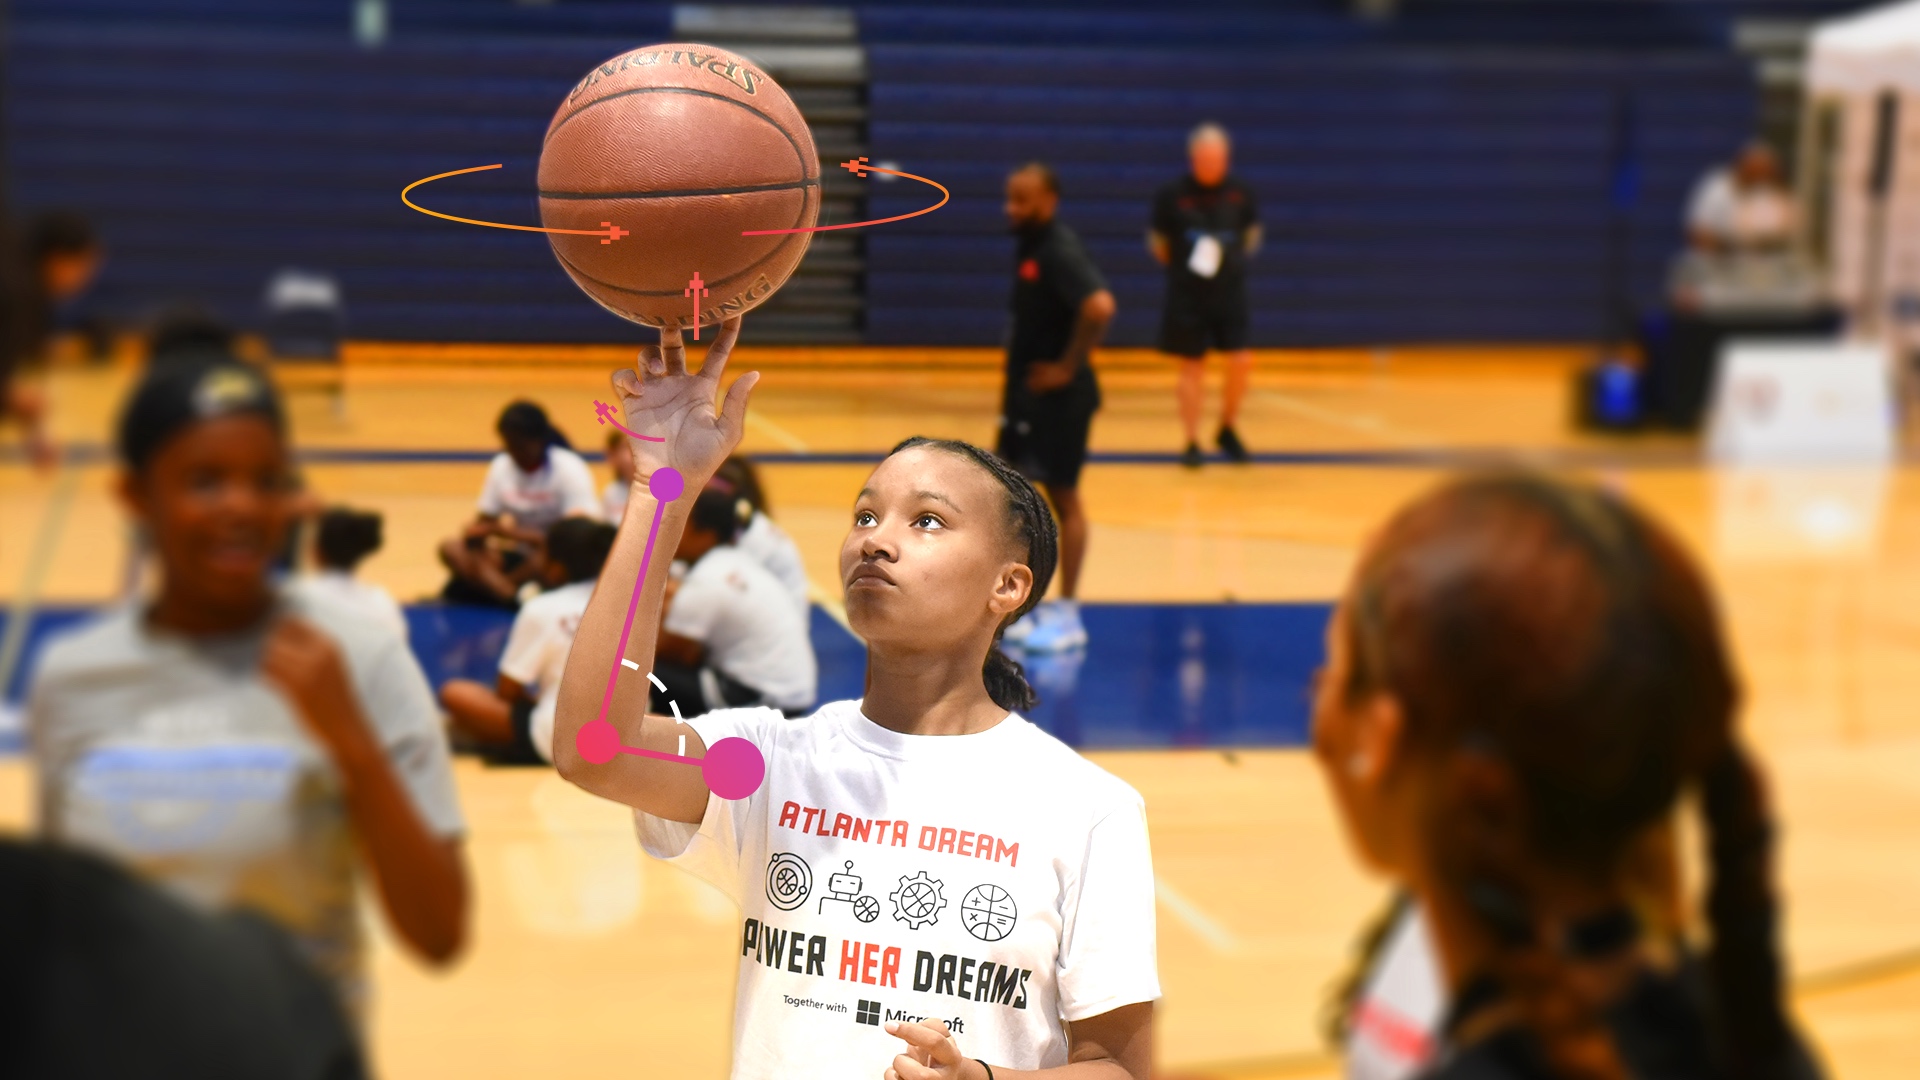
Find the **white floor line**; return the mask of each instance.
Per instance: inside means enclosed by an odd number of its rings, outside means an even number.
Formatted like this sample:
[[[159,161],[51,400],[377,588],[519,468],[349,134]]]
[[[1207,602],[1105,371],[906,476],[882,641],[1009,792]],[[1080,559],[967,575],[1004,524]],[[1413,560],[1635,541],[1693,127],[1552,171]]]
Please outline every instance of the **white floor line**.
[[[1217,952],[1230,953],[1238,951],[1240,947],[1238,939],[1201,910],[1198,906],[1178,892],[1156,875],[1155,886],[1157,899],[1185,925],[1204,940]]]
[[[1435,441],[1412,431],[1399,428],[1377,417],[1354,415],[1306,402],[1277,391],[1257,391],[1257,397],[1301,417],[1365,434],[1387,438],[1408,446],[1431,445]]]
[[[752,410],[748,412],[747,422],[750,427],[758,426],[770,436],[785,446],[788,450],[796,452],[809,452],[810,448],[804,441],[771,419],[762,411]]]
[[[79,484],[81,469],[68,463],[62,466],[9,610],[4,634],[0,636],[0,694],[4,694],[21,657],[30,623],[37,609],[40,591],[49,572]]]

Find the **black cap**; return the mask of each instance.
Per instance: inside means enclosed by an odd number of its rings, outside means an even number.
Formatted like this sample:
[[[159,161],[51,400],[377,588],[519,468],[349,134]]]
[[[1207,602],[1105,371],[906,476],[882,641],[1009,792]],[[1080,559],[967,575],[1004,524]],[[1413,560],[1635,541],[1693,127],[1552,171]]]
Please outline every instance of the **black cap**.
[[[118,427],[118,449],[123,462],[136,473],[144,469],[153,456],[172,438],[196,423],[230,415],[253,414],[267,419],[278,433],[285,433],[284,415],[277,393],[265,376],[254,368],[233,360],[179,362],[150,368],[124,408]]]

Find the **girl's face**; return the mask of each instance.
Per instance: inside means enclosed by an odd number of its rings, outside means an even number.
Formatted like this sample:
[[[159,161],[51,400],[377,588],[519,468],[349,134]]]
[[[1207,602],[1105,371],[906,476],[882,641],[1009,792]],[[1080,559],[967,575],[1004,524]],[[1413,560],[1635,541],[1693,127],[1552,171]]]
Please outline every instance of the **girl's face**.
[[[547,454],[547,443],[541,439],[522,436],[503,436],[503,445],[506,452],[521,472],[530,474],[536,472],[545,465]]]
[[[1346,626],[1351,597],[1337,606],[1326,632],[1326,663],[1315,676],[1312,715],[1313,747],[1340,817],[1363,862],[1377,870],[1401,877],[1407,869],[1406,857],[1419,813],[1419,785],[1406,755],[1404,715],[1397,699],[1384,692],[1349,693],[1353,664]]]
[[[163,566],[165,587],[210,608],[233,610],[257,603],[267,590],[267,573],[273,559],[283,550],[289,526],[300,509],[291,479],[285,442],[266,419],[251,415],[234,415],[197,422],[164,444],[140,473],[126,476],[122,483],[123,498],[145,526]]]
[[[1009,541],[1004,490],[986,471],[957,454],[918,446],[889,457],[873,473],[854,504],[852,524],[839,559],[848,617],[854,631],[871,645],[903,644],[918,650],[941,650],[979,643],[982,656],[996,626],[1027,599],[1033,576]]]

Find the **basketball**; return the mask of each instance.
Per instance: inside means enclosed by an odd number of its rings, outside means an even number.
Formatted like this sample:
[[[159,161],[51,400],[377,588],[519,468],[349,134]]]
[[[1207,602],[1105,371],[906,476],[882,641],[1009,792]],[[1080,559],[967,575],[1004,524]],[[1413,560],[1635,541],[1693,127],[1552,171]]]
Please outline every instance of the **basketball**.
[[[811,131],[787,93],[746,58],[712,46],[666,43],[633,50],[602,63],[576,85],[550,121],[538,165],[539,206],[545,228],[625,232],[615,237],[548,233],[555,256],[577,285],[608,311],[645,326],[693,328],[712,325],[754,309],[784,284],[808,249],[809,232],[743,237],[747,230],[809,228],[816,223],[820,205],[819,163]],[[687,292],[697,273],[706,294],[695,298]]]

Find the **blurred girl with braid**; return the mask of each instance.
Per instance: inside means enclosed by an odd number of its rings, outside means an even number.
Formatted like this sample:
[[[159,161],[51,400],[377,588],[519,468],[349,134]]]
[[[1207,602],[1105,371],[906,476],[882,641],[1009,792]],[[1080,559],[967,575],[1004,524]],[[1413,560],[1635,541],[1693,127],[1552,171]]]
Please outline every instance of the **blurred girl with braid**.
[[[1739,693],[1709,593],[1698,571],[1672,538],[1631,507],[1596,490],[1517,475],[1454,481],[1399,512],[1370,547],[1332,621],[1314,708],[1314,745],[1343,821],[1362,858],[1408,891],[1426,923],[1447,1005],[1423,1077],[1468,1080],[1797,1080],[1820,1075],[1783,1005],[1770,823],[1761,775],[1733,729]],[[1697,795],[1707,843],[1705,907],[1713,944],[1701,954],[1681,939],[1648,883],[1647,847],[1684,792]]]
[[[628,429],[666,442],[632,441],[636,475],[614,550],[579,628],[560,688],[554,757],[562,775],[592,793],[633,806],[643,847],[718,885],[742,908],[732,1057],[735,1080],[1018,1080],[1148,1080],[1153,1001],[1158,998],[1152,873],[1141,796],[1018,715],[1035,701],[1019,667],[997,648],[1002,631],[1042,597],[1057,560],[1057,535],[1047,504],[1022,476],[990,454],[962,442],[911,438],[883,459],[854,498],[838,565],[850,624],[869,650],[864,695],[791,720],[769,707],[723,709],[685,722],[647,713],[648,683],[640,673],[617,671],[622,658],[645,666],[654,656],[670,553],[687,527],[691,505],[740,439],[753,373],[733,382],[716,417],[721,372],[740,331],[738,320],[722,328],[698,374],[690,374],[677,329],[642,354],[642,370],[615,374]],[[745,798],[711,792],[699,768],[595,747],[610,671],[616,672],[607,713],[621,745],[703,757],[723,739],[748,739],[765,759],[765,780]],[[660,529],[641,581],[643,554],[657,512]],[[661,505],[652,479],[670,466],[684,483],[663,480]],[[639,584],[630,638],[621,633]]]

